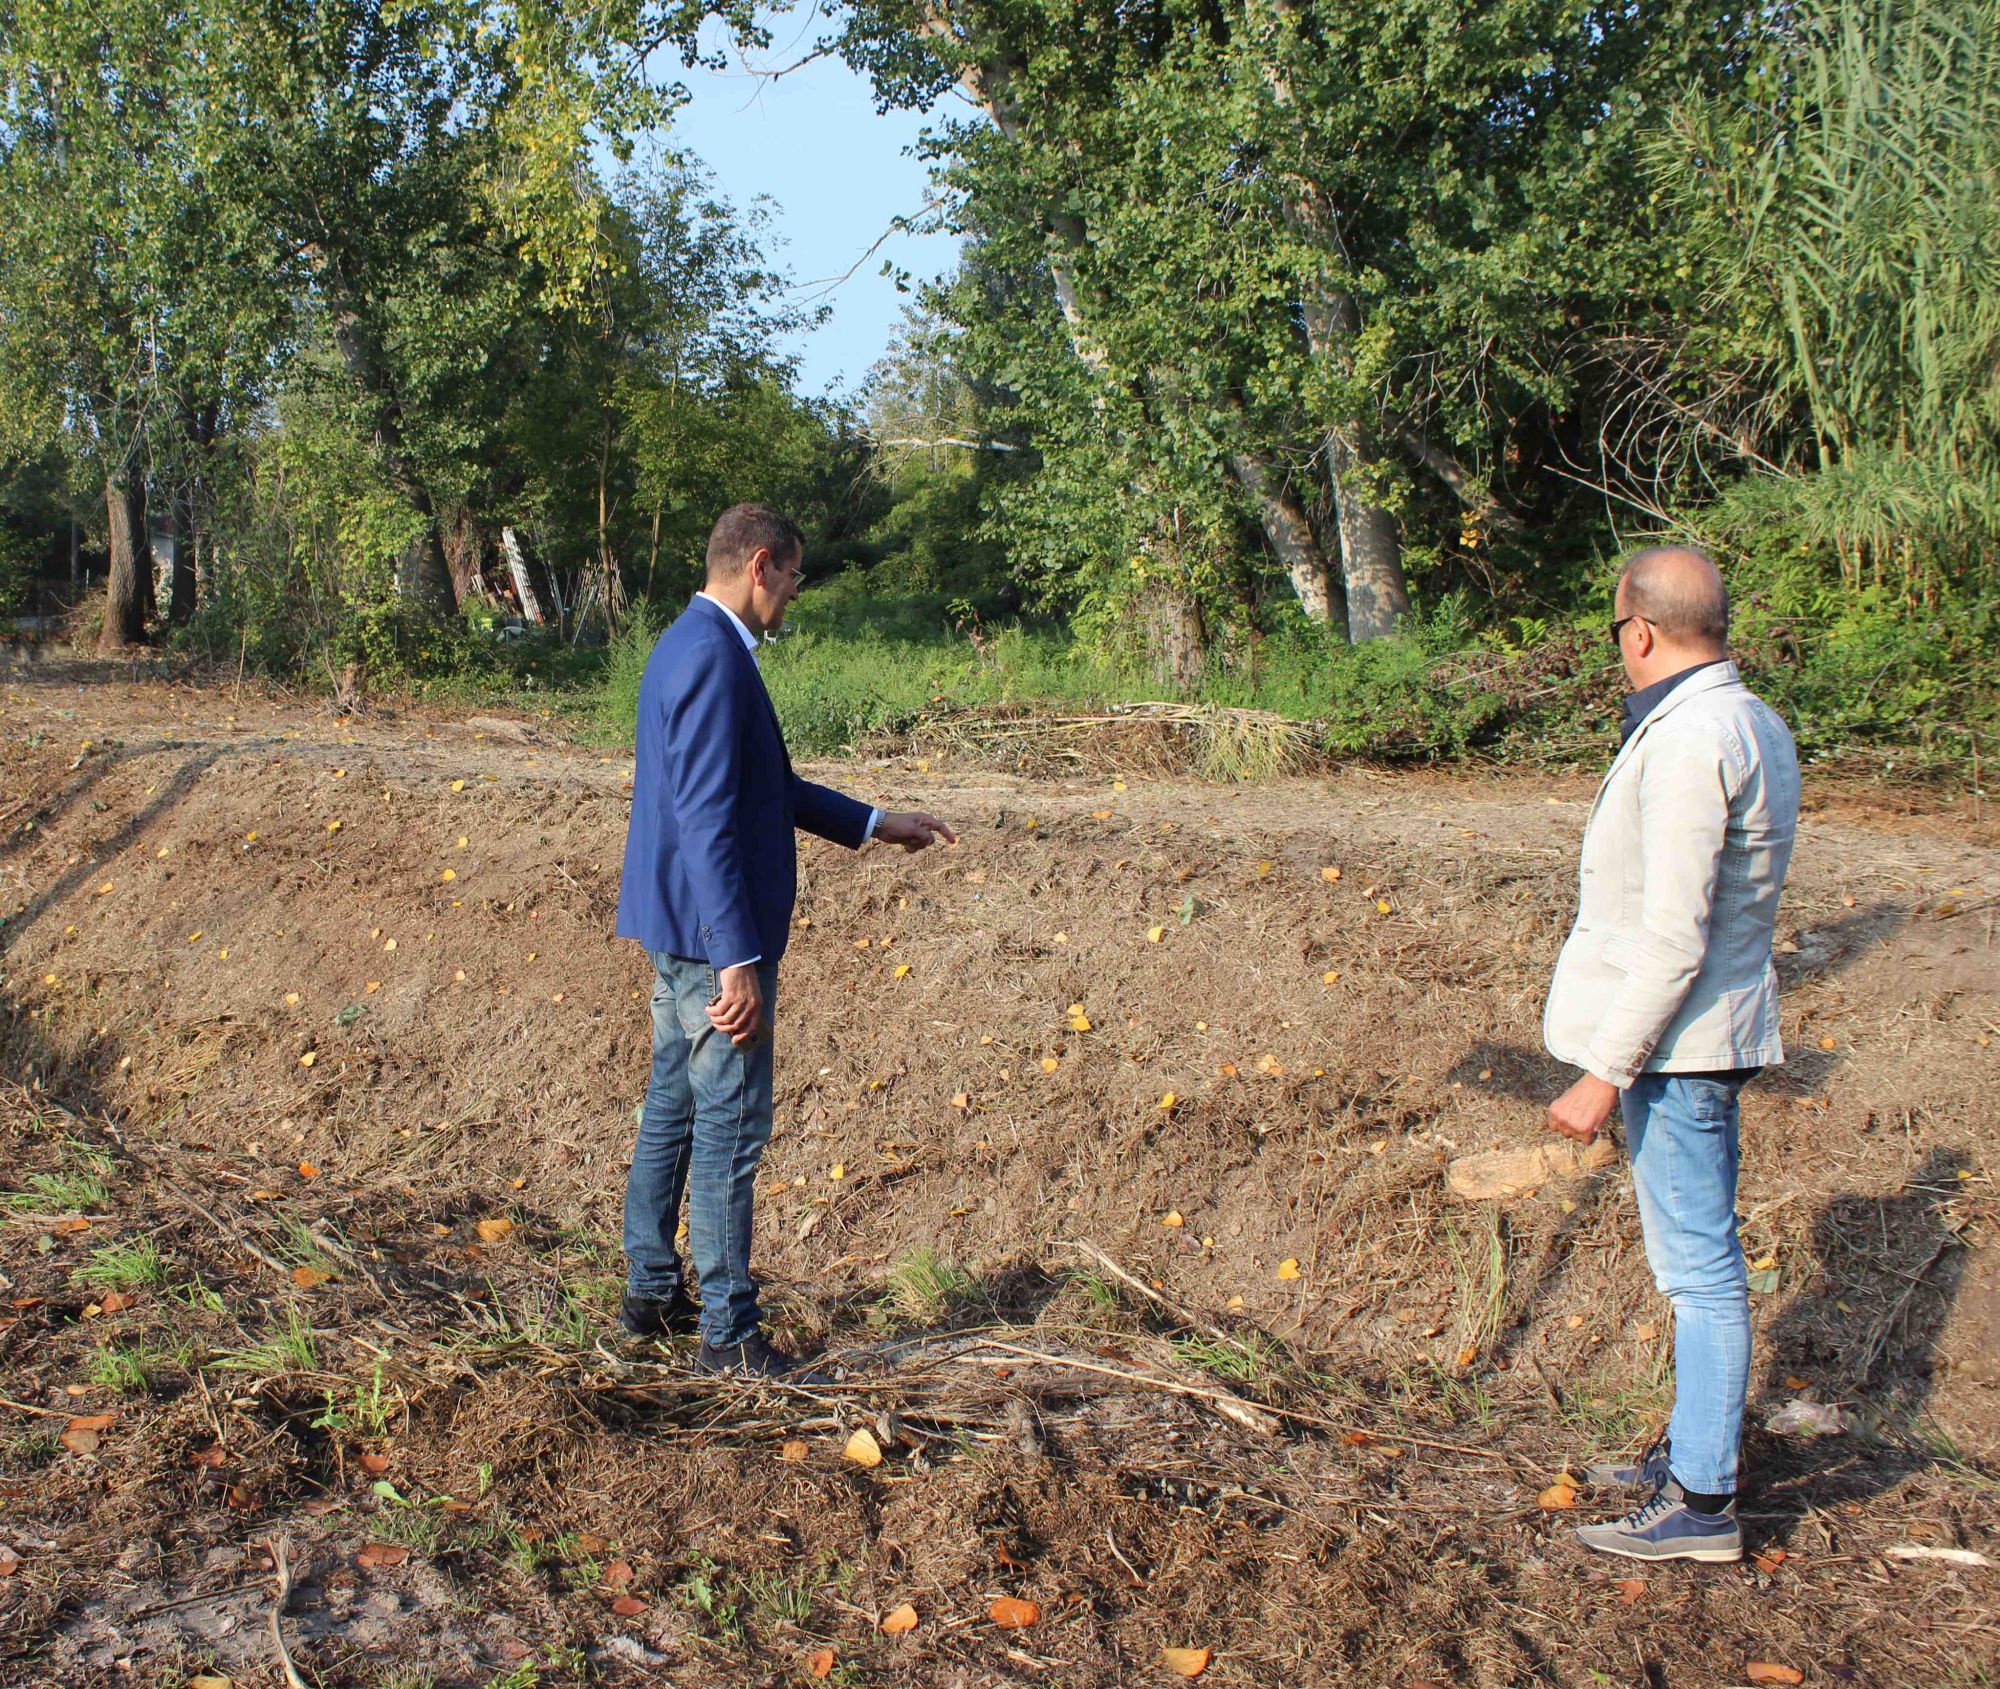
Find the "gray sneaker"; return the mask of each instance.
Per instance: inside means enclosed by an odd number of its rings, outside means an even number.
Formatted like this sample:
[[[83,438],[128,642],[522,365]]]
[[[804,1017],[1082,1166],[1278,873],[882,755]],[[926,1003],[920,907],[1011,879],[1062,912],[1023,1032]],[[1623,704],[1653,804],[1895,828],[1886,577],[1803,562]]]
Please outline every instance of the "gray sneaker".
[[[1588,1549],[1632,1559],[1652,1561],[1678,1559],[1718,1563],[1739,1561],[1742,1555],[1742,1536],[1732,1500],[1720,1514],[1702,1515],[1685,1506],[1682,1488],[1670,1476],[1646,1503],[1619,1520],[1577,1528],[1575,1536]]]
[[[1670,1479],[1670,1441],[1664,1431],[1632,1460],[1590,1465],[1585,1472],[1586,1481],[1594,1487],[1654,1492]]]

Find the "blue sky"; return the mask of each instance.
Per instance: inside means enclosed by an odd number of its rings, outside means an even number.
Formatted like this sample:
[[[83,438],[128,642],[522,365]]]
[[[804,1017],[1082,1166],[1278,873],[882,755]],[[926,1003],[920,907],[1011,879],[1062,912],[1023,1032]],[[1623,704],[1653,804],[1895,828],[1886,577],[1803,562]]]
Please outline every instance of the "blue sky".
[[[772,46],[746,57],[730,52],[730,68],[718,73],[658,62],[661,78],[684,82],[692,98],[676,116],[673,139],[708,165],[725,195],[741,210],[762,194],[776,203],[773,227],[785,242],[779,261],[794,276],[801,299],[823,299],[833,310],[828,322],[786,347],[800,358],[802,392],[855,391],[885,348],[913,294],[901,294],[879,271],[887,259],[921,282],[949,272],[957,258],[957,241],[950,235],[895,233],[868,255],[897,217],[918,215],[929,196],[928,168],[911,151],[926,120],[922,114],[898,111],[877,115],[867,81],[830,56],[773,79],[764,73],[805,59],[826,23],[815,10],[765,16]]]

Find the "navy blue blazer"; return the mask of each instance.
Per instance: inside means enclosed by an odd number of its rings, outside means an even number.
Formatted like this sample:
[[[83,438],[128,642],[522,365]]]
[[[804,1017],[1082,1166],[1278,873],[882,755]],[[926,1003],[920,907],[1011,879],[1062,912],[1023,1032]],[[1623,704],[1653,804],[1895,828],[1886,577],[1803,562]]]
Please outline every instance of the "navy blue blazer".
[[[699,594],[659,639],[645,669],[640,688],[633,797],[616,932],[655,950],[726,967],[757,957],[774,964],[787,944],[796,896],[796,826],[854,849],[864,842],[872,808],[793,773],[778,721],[753,658],[729,614]]]

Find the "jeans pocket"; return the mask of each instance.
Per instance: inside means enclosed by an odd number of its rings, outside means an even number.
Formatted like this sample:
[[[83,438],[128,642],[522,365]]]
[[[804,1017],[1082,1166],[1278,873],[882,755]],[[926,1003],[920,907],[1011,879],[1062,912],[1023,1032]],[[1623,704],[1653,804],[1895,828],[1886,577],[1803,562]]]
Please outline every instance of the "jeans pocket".
[[[1683,1079],[1690,1117],[1697,1126],[1706,1130],[1725,1130],[1732,1122],[1739,1087],[1734,1082],[1702,1078]]]

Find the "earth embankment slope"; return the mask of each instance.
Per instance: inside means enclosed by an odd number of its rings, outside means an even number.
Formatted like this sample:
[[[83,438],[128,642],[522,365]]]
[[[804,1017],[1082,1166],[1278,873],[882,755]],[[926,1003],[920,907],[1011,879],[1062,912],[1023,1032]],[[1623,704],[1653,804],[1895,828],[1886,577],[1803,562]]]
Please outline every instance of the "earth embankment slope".
[[[1036,781],[899,759],[816,771],[875,802],[932,807],[961,828],[961,845],[916,856],[803,842],[801,906],[779,1000],[778,1131],[764,1167],[759,1263],[792,1330],[839,1350],[899,1329],[879,1303],[920,1251],[949,1263],[994,1311],[1026,1323],[1105,1311],[1063,1273],[1100,1249],[1186,1311],[1351,1385],[1350,1409],[1507,1452],[1510,1493],[1619,1437],[1658,1405],[1670,1329],[1645,1273],[1630,1196],[1616,1176],[1485,1210],[1442,1201],[1442,1168],[1455,1153],[1534,1141],[1559,1073],[1538,1050],[1539,997],[1567,920],[1587,785],[1531,779],[1375,775],[1244,788],[1106,779]],[[117,1128],[133,1147],[257,1225],[339,1219],[347,1235],[432,1232],[460,1276],[505,1288],[516,1255],[584,1250],[604,1276],[647,1049],[644,959],[612,936],[629,768],[555,743],[534,723],[329,717],[212,692],[33,684],[7,698],[3,891],[9,1075]],[[2000,1062],[1993,912],[2000,856],[1976,831],[1841,803],[1807,820],[1784,911],[1785,1032],[1795,1059],[1746,1093],[1743,1215],[1760,1282],[1760,1398],[1867,1399],[1899,1422],[1940,1428],[1968,1458],[1996,1452],[1990,1093]],[[1157,1592],[1099,1618],[1067,1681],[1115,1681]],[[1861,1488],[1885,1535],[1937,1507],[1937,1470],[1901,1455],[1900,1478]],[[1518,1640],[1453,1655],[1468,1679],[1506,1681],[1533,1652]],[[1354,1665],[1433,1657],[1366,1625],[1339,1644]],[[1375,1461],[1378,1510],[1450,1492]],[[1286,1456],[1291,1478],[1366,1458],[1331,1435]],[[1285,1600],[1247,1548],[1230,1562],[1267,1613]],[[1834,1627],[1849,1654],[1883,1648],[1858,1606]],[[339,1282],[299,1293],[314,1325],[342,1320]],[[1799,1635],[1825,1631],[1819,1588],[1800,1590]],[[1810,1472],[1810,1458],[1769,1439],[1768,1470]],[[1993,1531],[1988,1504],[1937,1529]],[[1744,1622],[1713,1594],[1712,1636]],[[499,1241],[466,1230],[498,1216],[514,1223]]]

